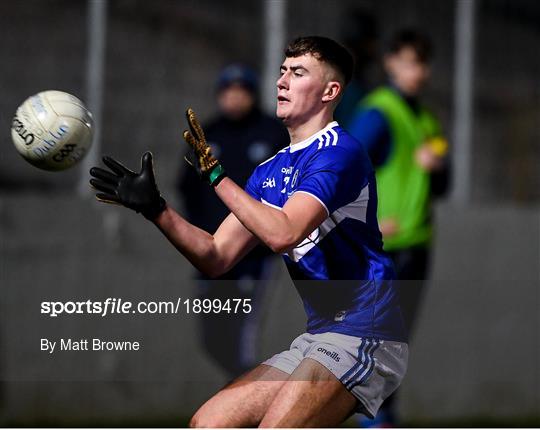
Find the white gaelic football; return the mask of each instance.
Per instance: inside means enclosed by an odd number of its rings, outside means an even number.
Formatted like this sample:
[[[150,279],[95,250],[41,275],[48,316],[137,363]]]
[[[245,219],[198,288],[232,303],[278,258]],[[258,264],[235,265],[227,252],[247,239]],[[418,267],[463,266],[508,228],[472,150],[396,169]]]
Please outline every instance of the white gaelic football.
[[[52,171],[57,171],[67,169],[81,160],[88,151],[92,143],[93,129],[92,115],[81,101],[73,95],[64,92],[51,90],[38,93],[30,97],[19,106],[13,119],[11,131],[13,142],[18,152],[30,163],[39,168]]]

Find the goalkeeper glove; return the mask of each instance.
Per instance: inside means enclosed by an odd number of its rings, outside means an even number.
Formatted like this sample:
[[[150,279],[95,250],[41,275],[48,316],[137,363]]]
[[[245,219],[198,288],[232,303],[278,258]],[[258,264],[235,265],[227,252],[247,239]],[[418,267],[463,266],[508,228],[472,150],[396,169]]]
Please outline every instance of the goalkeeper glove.
[[[93,177],[89,182],[98,192],[96,195],[97,200],[108,203],[120,204],[141,214],[150,220],[154,220],[166,207],[166,202],[161,196],[156,184],[154,175],[152,155],[149,151],[143,155],[141,162],[141,169],[139,173],[133,172],[112,158],[107,156],[103,157],[103,161],[110,171],[97,167],[91,168],[90,173]]]
[[[183,134],[184,139],[190,146],[190,150],[184,158],[191,166],[195,168],[201,179],[207,182],[212,186],[217,186],[222,179],[226,177],[225,171],[216,158],[212,155],[210,146],[207,143],[202,129],[192,109],[188,107],[186,115],[190,131],[185,130]]]

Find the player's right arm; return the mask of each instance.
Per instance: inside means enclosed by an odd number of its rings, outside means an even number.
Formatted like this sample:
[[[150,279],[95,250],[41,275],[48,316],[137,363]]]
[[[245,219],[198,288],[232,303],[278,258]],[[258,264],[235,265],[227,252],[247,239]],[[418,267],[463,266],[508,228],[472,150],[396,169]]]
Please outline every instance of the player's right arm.
[[[89,183],[97,190],[96,197],[99,201],[119,204],[138,212],[154,223],[177,249],[200,271],[211,277],[216,277],[226,272],[250,251],[259,240],[243,226],[233,214],[229,215],[213,235],[191,224],[170,207],[161,196],[154,177],[152,154],[148,152],[142,156],[141,169],[138,173],[130,170],[117,161],[110,157],[103,157],[103,162],[109,168],[93,167],[90,171],[92,178]]]
[[[226,272],[256,246],[259,240],[239,222],[235,215],[231,213],[222,223],[213,235],[189,223],[168,205],[157,217],[153,222],[174,246],[180,252],[200,271],[210,277],[216,277]]]

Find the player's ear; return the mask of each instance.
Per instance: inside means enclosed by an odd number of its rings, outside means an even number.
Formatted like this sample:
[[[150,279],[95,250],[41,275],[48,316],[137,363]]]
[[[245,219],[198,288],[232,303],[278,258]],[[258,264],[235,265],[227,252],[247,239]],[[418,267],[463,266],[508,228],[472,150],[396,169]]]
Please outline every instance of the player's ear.
[[[322,101],[325,103],[331,102],[337,99],[337,98],[341,93],[342,88],[342,84],[338,81],[329,81],[326,85],[325,89],[323,93]]]

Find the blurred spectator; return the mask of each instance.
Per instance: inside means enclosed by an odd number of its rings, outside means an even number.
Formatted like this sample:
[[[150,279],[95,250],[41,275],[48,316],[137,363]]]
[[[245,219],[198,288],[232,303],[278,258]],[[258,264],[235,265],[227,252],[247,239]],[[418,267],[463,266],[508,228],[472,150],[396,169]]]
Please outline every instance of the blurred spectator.
[[[214,155],[227,167],[227,175],[239,184],[244,184],[256,166],[273,155],[289,143],[289,136],[281,122],[262,113],[258,105],[258,78],[250,68],[240,64],[232,64],[225,68],[218,77],[216,93],[219,115],[203,127]],[[203,345],[209,354],[227,373],[232,378],[249,369],[254,364],[254,342],[257,329],[259,301],[266,283],[260,281],[268,278],[271,258],[270,251],[260,245],[229,272],[217,280],[211,280],[198,273],[201,298],[219,298],[223,299],[252,298],[253,311],[249,314],[205,314],[201,316]],[[184,201],[188,221],[209,232],[214,232],[229,212],[227,208],[216,195],[212,188],[201,182],[194,170],[185,168],[179,180],[178,188]]]
[[[379,204],[378,209],[379,225],[384,238],[384,248],[393,257],[400,286],[402,310],[410,334],[417,316],[427,273],[432,232],[432,222],[431,205],[433,197],[446,193],[448,179],[447,144],[441,133],[440,126],[434,115],[420,103],[419,96],[430,75],[431,43],[426,36],[414,30],[403,30],[394,35],[384,59],[384,67],[389,79],[387,84],[373,91],[360,103],[349,129],[351,133],[367,148],[376,170]],[[375,420],[366,420],[363,424],[367,426],[389,426],[397,424],[391,396],[380,410]]]
[[[346,88],[341,100],[334,114],[334,116],[341,126],[347,130],[355,114],[355,109],[359,102],[367,93],[371,88],[368,77],[370,67],[376,63],[378,44],[378,27],[376,19],[371,13],[362,9],[348,10],[343,20],[343,28],[342,41],[345,46],[353,56],[355,64],[353,75],[351,81]]]

